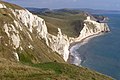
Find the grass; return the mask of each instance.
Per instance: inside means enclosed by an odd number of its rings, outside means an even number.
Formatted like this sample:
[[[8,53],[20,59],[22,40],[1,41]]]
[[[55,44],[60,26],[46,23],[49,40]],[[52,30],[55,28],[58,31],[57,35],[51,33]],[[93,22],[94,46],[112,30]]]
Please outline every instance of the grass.
[[[94,71],[92,71],[86,68],[80,67],[78,67],[74,65],[60,63],[52,62],[48,62],[50,63],[46,63],[36,64],[35,67],[38,67],[46,71],[51,71],[52,69],[55,73],[55,74],[59,76],[59,75],[63,75],[63,76],[67,78],[65,79],[72,80],[111,80],[109,79],[111,78],[107,79],[107,77],[105,77],[105,76]]]
[[[38,36],[35,29],[34,28],[33,33],[30,33],[26,26],[14,16],[13,16],[12,12],[8,9],[0,9],[0,36],[2,36],[4,37],[0,39],[0,79],[3,80],[111,80],[111,78],[105,76],[94,71],[92,71],[86,68],[80,67],[75,66],[70,64],[65,63],[61,56],[57,53],[52,51],[46,44],[44,40],[40,38],[36,38],[36,36]],[[76,36],[80,33],[77,32],[77,30],[81,29],[81,24],[82,24],[81,20],[83,19],[81,14],[74,14],[65,13],[55,14],[51,13],[53,14],[38,15],[44,18],[47,22],[47,23],[49,30],[50,33],[55,34],[57,33],[57,29],[59,26],[62,30],[64,34],[71,36]],[[15,26],[15,29],[19,31],[19,35],[21,40],[20,45],[22,46],[23,50],[20,49],[20,47],[15,50],[11,44],[12,42],[11,38],[8,37],[3,28],[4,24],[11,24]],[[0,1],[0,3],[4,3],[7,7],[14,9],[23,9],[20,7],[15,5]],[[15,20],[19,23],[18,24],[22,26],[23,30],[24,31],[20,31],[14,23],[14,19]],[[13,52],[17,52],[19,56],[20,60],[19,62],[16,62],[15,57],[13,54]],[[34,48],[32,49],[28,48],[28,47],[31,44]],[[28,33],[30,34],[33,40],[30,39],[28,35]],[[11,31],[10,34],[14,33],[14,31]],[[11,26],[7,26],[10,28],[11,28]],[[5,45],[6,43],[7,45],[7,46]],[[81,19],[80,17],[81,15]]]
[[[20,57],[20,61],[24,63],[34,63],[47,62],[51,61],[64,62],[64,61],[60,55],[59,55],[47,46],[45,42],[42,38],[40,39],[41,38],[36,38],[36,36],[38,36],[36,29],[33,30],[33,33],[30,33],[28,29],[22,22],[18,20],[18,18],[13,15],[12,11],[6,8],[2,8],[1,10],[0,8],[0,36],[5,36],[0,39],[0,55],[3,59],[4,58],[11,60],[16,60],[14,54],[13,56],[13,52],[17,52]],[[20,50],[20,47],[15,50],[13,48],[14,45],[10,45],[13,43],[10,37],[9,38],[5,32],[4,28],[4,24],[8,24],[6,25],[10,28],[12,28],[11,25],[15,26],[15,28],[18,32],[19,31],[19,35],[21,40],[20,45],[22,46],[23,50]],[[15,5],[0,1],[0,3],[4,4],[8,7],[14,9],[23,9],[20,7]],[[23,31],[20,31],[20,29],[16,26],[20,25],[23,29]],[[28,48],[29,44],[30,45],[31,45],[35,48],[33,49]],[[12,35],[13,33],[17,34],[13,31],[9,31],[10,35]],[[33,40],[33,41],[29,38],[28,33],[30,34]],[[18,22],[18,25],[15,25],[14,20]],[[6,43],[7,45],[7,46],[5,45]]]
[[[48,32],[54,35],[56,35],[58,31],[57,32],[57,28],[60,28],[61,29],[63,34],[67,35],[69,37],[78,37],[79,35],[79,33],[83,27],[83,20],[84,20],[86,16],[84,14],[86,13],[82,13],[82,12],[77,14],[73,14],[68,12],[58,12],[60,13],[56,12],[53,12],[49,13],[41,13],[43,14],[37,13],[37,15],[43,18],[44,19],[45,19],[47,27],[48,27]]]
[[[33,40],[29,40],[31,39],[27,36],[26,31],[22,31],[20,35],[25,39],[22,40],[21,38],[22,45],[20,46],[22,46],[24,50],[22,52],[19,48],[17,51],[17,53],[18,53],[20,57],[20,61],[27,63],[26,62],[30,63],[28,62],[32,63],[30,62],[34,63],[47,62],[52,61],[63,62],[65,61],[61,58],[63,57],[61,56],[57,53],[53,51],[48,47],[43,39],[36,38],[37,35],[35,34],[30,33],[31,36]],[[28,47],[30,43],[33,47],[33,49],[28,48],[27,45]],[[25,28],[24,30],[26,30]],[[29,43],[26,43],[27,42]]]
[[[16,63],[8,61],[5,59],[0,59],[0,79],[5,80],[113,80],[109,77],[107,77],[94,71],[92,71],[86,68],[80,67],[79,67],[72,65],[64,63],[50,62],[44,63],[34,64],[24,65],[20,63]]]
[[[5,5],[7,7],[15,10],[16,9],[21,9],[19,10],[23,9],[25,9],[15,4],[11,4],[7,2],[0,1],[0,3]]]

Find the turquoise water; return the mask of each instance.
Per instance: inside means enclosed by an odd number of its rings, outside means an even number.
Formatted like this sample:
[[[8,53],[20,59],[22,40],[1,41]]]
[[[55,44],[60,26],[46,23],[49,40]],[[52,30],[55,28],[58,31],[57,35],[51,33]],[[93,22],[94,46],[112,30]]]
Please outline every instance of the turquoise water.
[[[78,52],[83,54],[84,53],[85,60],[82,64],[82,66],[84,66],[97,71],[107,75],[111,76],[116,79],[119,80],[120,80],[120,14],[104,14],[104,15],[109,17],[110,20],[109,23],[108,23],[111,30],[111,32],[107,33],[104,35],[97,37],[96,37],[92,39],[86,44],[85,45],[80,47],[78,50]]]

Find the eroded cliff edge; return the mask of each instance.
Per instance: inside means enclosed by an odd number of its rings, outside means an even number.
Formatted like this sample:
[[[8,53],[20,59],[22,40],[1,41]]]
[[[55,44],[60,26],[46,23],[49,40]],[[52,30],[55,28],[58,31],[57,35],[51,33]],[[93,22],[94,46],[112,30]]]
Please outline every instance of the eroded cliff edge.
[[[108,31],[109,31],[109,27],[108,27],[107,23],[105,23],[97,22],[96,20],[92,20],[91,18],[92,16],[90,15],[86,17],[86,20],[84,20],[84,25],[82,29],[79,33],[79,35],[77,38],[71,37],[67,37],[67,35],[63,34],[60,28],[58,28],[58,32],[57,36],[53,35],[49,33],[48,32],[47,27],[45,23],[44,19],[41,18],[35,15],[34,15],[27,10],[20,7],[14,8],[9,5],[9,6],[2,2],[1,4],[0,2],[1,15],[5,17],[8,17],[8,20],[3,20],[1,16],[2,23],[1,21],[1,23],[3,27],[1,27],[1,33],[0,37],[2,46],[4,46],[1,48],[5,48],[9,47],[11,48],[4,52],[5,53],[9,52],[9,56],[6,57],[8,57],[11,59],[15,58],[18,62],[20,59],[21,54],[25,53],[29,53],[30,52],[33,57],[31,58],[35,58],[31,61],[34,62],[39,62],[39,60],[41,56],[39,56],[37,58],[32,55],[32,53],[36,53],[37,56],[38,55],[39,51],[39,50],[34,49],[39,47],[39,44],[37,42],[42,39],[48,47],[52,49],[52,51],[56,52],[61,55],[65,62],[66,61],[67,61],[69,57],[70,53],[69,50],[70,44],[80,41],[85,38],[92,35],[102,33]],[[38,45],[34,45],[37,43]],[[50,50],[47,52],[51,52]],[[29,41],[26,43],[24,42]],[[28,51],[25,50],[28,49]],[[12,57],[9,57],[10,55]],[[55,59],[54,59],[52,60],[57,60]],[[60,60],[59,58],[58,62]],[[4,57],[3,54],[2,56]],[[5,40],[6,38],[6,42]],[[36,43],[34,43],[35,41]],[[3,53],[2,51],[1,53]],[[11,55],[12,54],[14,55]],[[25,58],[25,55],[24,56]]]
[[[17,61],[31,63],[52,62],[50,61],[64,62],[64,61],[60,55],[59,55],[54,51],[50,48],[48,47],[49,45],[48,39],[51,35],[47,32],[47,28],[44,19],[41,18],[35,15],[34,15],[27,10],[16,5],[0,1],[0,57],[3,58],[7,59],[11,61]]]
[[[64,79],[68,80],[73,79],[80,79],[84,80],[88,79],[91,80],[95,79],[100,80],[106,79],[104,80],[112,80],[112,78],[106,76],[101,74],[94,71],[89,70],[89,69],[65,63],[69,57],[69,51],[68,49],[71,43],[69,42],[75,42],[74,40],[78,38],[73,38],[70,40],[67,36],[63,34],[62,30],[58,27],[55,35],[48,33],[48,29],[45,23],[46,23],[45,20],[35,15],[34,15],[27,10],[23,8],[16,5],[1,1],[0,2],[0,70],[0,75],[1,79],[20,79],[24,80],[28,79],[32,80],[34,79],[38,80],[43,79],[56,79],[60,80]],[[76,28],[79,29],[81,28]]]

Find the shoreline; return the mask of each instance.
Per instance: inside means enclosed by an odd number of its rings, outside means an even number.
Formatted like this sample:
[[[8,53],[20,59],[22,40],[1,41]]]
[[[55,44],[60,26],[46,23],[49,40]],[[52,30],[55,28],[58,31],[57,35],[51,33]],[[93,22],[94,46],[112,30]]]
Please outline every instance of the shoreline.
[[[76,50],[80,48],[82,46],[86,44],[92,39],[99,36],[103,35],[108,32],[98,32],[100,33],[93,34],[88,36],[84,38],[79,41],[75,42],[72,42],[69,47],[69,53],[70,51],[69,55],[70,53],[68,61],[70,64],[74,64],[78,66],[82,66],[80,65],[84,62],[85,58],[83,55],[85,54],[78,53]]]

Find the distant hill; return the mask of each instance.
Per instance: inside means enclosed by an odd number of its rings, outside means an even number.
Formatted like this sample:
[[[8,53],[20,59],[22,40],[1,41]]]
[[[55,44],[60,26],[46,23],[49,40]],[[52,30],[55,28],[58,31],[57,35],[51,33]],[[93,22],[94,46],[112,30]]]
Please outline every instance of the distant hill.
[[[120,14],[120,11],[116,10],[99,10],[95,9],[83,8],[79,8],[81,9],[77,9],[75,10],[79,10],[91,13],[92,14]]]
[[[62,9],[55,9],[43,8],[31,8],[27,7],[29,8],[25,8],[32,12],[37,13],[43,13],[52,12],[56,13],[54,12],[58,13],[65,12],[73,14],[77,14],[83,12],[83,11],[75,9],[64,8]]]
[[[67,8],[63,9],[56,9],[52,10],[48,9],[39,9],[39,10],[37,9],[37,11],[34,11],[28,8],[28,10],[37,15],[43,18],[44,19],[45,19],[48,29],[48,32],[54,35],[58,34],[57,33],[57,29],[60,28],[62,29],[63,34],[65,34],[70,37],[78,37],[80,33],[78,33],[82,30],[83,26],[83,22],[86,18],[88,14],[88,13],[78,10],[68,9]],[[36,10],[36,9],[32,8],[35,10]]]
[[[48,11],[50,11],[50,9],[48,8],[25,8],[32,12],[38,13],[39,12],[40,13]]]
[[[29,11],[40,12],[55,11],[60,12],[69,12],[73,13],[86,12],[93,14],[120,14],[120,11],[118,10],[100,10],[94,9],[84,8],[80,8],[76,9],[78,8],[72,8],[74,9],[70,8],[56,9],[42,8],[27,8]]]
[[[74,14],[74,11],[70,10],[62,10],[52,11],[48,9],[29,9],[38,15],[31,14],[28,10],[18,6],[14,4],[11,4],[6,2],[0,1],[0,80],[113,80],[109,77],[94,71],[86,68],[80,67],[67,63],[67,60],[69,55],[66,57],[67,53],[69,54],[68,47],[69,49],[69,43],[68,39],[66,35],[71,36],[77,36],[81,33],[79,33],[84,26],[82,22],[84,21],[87,15],[86,14],[81,12],[81,13],[76,14],[76,11]],[[91,29],[95,28],[93,26],[89,26],[90,30]],[[61,29],[62,29],[64,34],[62,34]],[[47,22],[48,28],[46,25]],[[86,24],[87,26],[87,21]]]

